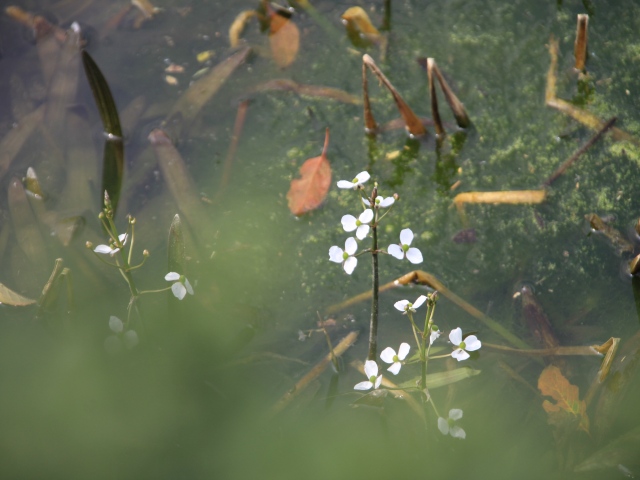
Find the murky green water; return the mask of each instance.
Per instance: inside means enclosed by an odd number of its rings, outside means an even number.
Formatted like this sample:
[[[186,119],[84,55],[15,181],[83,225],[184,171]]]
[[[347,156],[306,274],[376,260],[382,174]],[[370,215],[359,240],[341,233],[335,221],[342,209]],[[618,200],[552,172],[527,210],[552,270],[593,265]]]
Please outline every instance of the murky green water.
[[[640,12],[634,1],[599,7],[588,2],[403,2],[394,2],[386,62],[375,46],[367,50],[417,113],[429,117],[428,80],[415,58],[433,56],[467,109],[474,126],[437,149],[431,128],[427,141],[409,141],[402,130],[384,133],[372,142],[363,134],[362,107],[288,92],[248,93],[265,81],[283,77],[304,84],[331,86],[360,96],[362,50],[349,44],[338,18],[350,3],[315,2],[314,6],[333,28],[326,31],[303,10],[293,18],[301,33],[297,60],[283,71],[269,59],[269,41],[252,22],[242,34],[255,52],[226,82],[184,134],[174,139],[207,215],[191,228],[200,245],[189,244],[187,274],[196,292],[178,304],[169,293],[142,295],[134,320],[141,344],[116,356],[104,352],[111,314],[126,319],[129,290],[118,272],[100,263],[83,244],[106,242],[98,221],[102,142],[100,118],[81,68],[64,135],[48,141],[46,129],[38,127],[1,175],[0,283],[28,297],[37,299],[58,257],[70,268],[74,302],[71,315],[63,299],[56,313],[34,321],[35,307],[0,306],[0,470],[5,478],[379,478],[392,475],[407,478],[618,478],[640,474],[637,355],[638,316],[632,282],[621,272],[626,260],[600,235],[587,235],[584,215],[597,212],[626,235],[640,214],[638,147],[608,138],[596,144],[552,186],[543,205],[468,205],[465,225],[451,199],[460,192],[536,189],[594,133],[545,104],[545,83],[550,60],[546,45],[553,34],[559,41],[558,95],[605,119],[616,116],[618,127],[640,138],[638,110],[640,47],[637,36]],[[379,183],[381,193],[401,198],[381,228],[381,246],[396,242],[401,228],[412,228],[426,261],[418,267],[436,276],[451,290],[533,346],[514,293],[524,284],[532,285],[563,345],[594,345],[619,336],[621,345],[613,373],[589,403],[590,433],[550,426],[536,385],[544,363],[483,348],[468,364],[480,375],[431,392],[441,414],[461,407],[466,440],[443,437],[429,407],[426,424],[402,401],[385,398],[384,408],[350,405],[359,398],[352,385],[364,379],[349,363],[366,358],[369,302],[358,303],[331,316],[338,324],[328,330],[334,344],[351,330],[361,331],[359,341],[345,353],[339,377],[327,370],[277,416],[270,409],[328,351],[323,334],[316,332],[302,343],[298,331],[311,331],[328,307],[368,289],[371,271],[365,255],[351,277],[327,258],[328,247],[345,243],[340,216],[358,211],[357,196],[333,187],[366,168]],[[106,27],[126,3],[69,1],[24,1],[19,7],[57,19],[64,28],[77,19],[90,39],[86,48],[106,76],[121,113],[136,97],[144,102],[143,114],[125,125],[126,172],[116,225],[124,232],[127,212],[137,217],[134,264],[147,248],[152,256],[134,276],[141,290],[166,287],[168,228],[178,210],[146,137],[160,125],[199,68],[196,54],[213,49],[212,66],[229,57],[227,30],[239,12],[257,6],[252,2],[158,2],[165,10],[136,30],[131,11],[120,29]],[[4,15],[0,21],[0,139],[25,116],[47,102],[46,64],[28,30]],[[288,212],[286,193],[303,160],[320,154],[326,126],[332,131],[328,155],[333,170],[332,188],[323,208],[297,219]],[[37,225],[40,249],[29,250],[7,199],[12,180],[24,178],[28,167],[34,167],[46,194],[45,215],[23,223]],[[379,346],[413,343],[409,324],[392,303],[427,292],[417,285],[381,294]],[[436,323],[446,332],[458,325],[487,343],[506,344],[505,340],[444,297],[437,306]],[[576,13],[590,13],[587,93],[580,91],[572,68]],[[584,398],[600,367],[597,357],[568,357],[563,370]],[[251,98],[228,183],[221,185],[239,101]],[[398,117],[392,99],[370,76],[374,113],[381,124]],[[66,247],[52,232],[65,218],[84,217],[86,224]],[[386,256],[381,258],[381,283],[389,282],[415,268]],[[164,68],[171,62],[185,67],[177,86],[166,83]],[[75,167],[58,167],[53,145],[81,160]],[[362,2],[376,25],[382,22],[382,2]],[[474,243],[456,243],[452,237],[465,228],[475,228]],[[418,374],[416,365],[407,365],[394,380],[400,383]],[[441,109],[448,132],[455,132],[453,117],[442,101]],[[430,372],[453,368],[453,360],[433,361]],[[81,181],[69,181],[69,172],[79,172]]]

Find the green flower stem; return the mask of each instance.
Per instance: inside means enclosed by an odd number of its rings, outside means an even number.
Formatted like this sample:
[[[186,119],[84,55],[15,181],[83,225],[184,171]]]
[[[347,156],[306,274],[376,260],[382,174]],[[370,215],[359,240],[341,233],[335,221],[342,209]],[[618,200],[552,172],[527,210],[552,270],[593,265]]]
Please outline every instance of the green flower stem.
[[[372,226],[372,273],[373,277],[372,282],[372,302],[369,337],[369,345],[368,360],[375,360],[377,353],[377,338],[378,316],[379,277],[378,272],[378,250],[377,227],[377,217]]]
[[[158,293],[167,291],[171,289],[172,288],[170,285],[169,287],[163,288],[162,289],[150,290],[139,291],[138,294],[141,295],[151,293]]]
[[[422,341],[420,347],[421,373],[421,389],[426,389],[426,379],[428,359],[428,350],[430,347],[430,342],[427,348],[427,341],[430,336],[437,296],[437,292],[433,294],[429,295],[427,301],[427,312],[425,318],[425,327],[422,333]]]

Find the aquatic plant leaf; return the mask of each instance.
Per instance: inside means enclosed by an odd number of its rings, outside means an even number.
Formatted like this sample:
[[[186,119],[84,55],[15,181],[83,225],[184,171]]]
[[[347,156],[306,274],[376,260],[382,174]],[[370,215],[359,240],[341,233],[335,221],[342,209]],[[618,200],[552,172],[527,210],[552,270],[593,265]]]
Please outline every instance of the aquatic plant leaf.
[[[393,97],[397,107],[403,119],[404,119],[406,128],[409,133],[414,136],[420,136],[428,133],[420,120],[406,103],[395,88],[374,62],[373,58],[366,53],[363,57],[363,63],[377,76],[380,81],[389,91]]]
[[[615,439],[605,446],[594,453],[574,467],[574,472],[580,472],[610,468],[615,468],[625,464],[637,462],[638,456],[638,451],[640,451],[640,425],[630,431]],[[630,474],[626,476],[633,478]]]
[[[303,96],[327,98],[339,101],[345,103],[357,105],[361,103],[360,99],[342,90],[334,88],[314,85],[299,84],[294,81],[289,79],[282,78],[270,80],[261,83],[252,89],[252,92],[260,92],[276,90],[285,91],[291,91]]]
[[[252,18],[258,14],[255,10],[246,10],[238,14],[230,27],[229,32],[229,38],[231,49],[237,47],[240,41],[240,36],[246,25],[248,21]]]
[[[323,150],[320,156],[309,159],[304,162],[300,169],[300,179],[293,179],[287,197],[289,208],[292,213],[297,216],[319,207],[324,200],[328,192],[330,186],[332,173],[330,165],[326,156],[329,140],[329,130],[327,127]]]
[[[38,221],[32,209],[23,185],[19,178],[14,177],[11,181],[7,190],[8,202],[8,207],[19,248],[23,251],[29,260],[33,269],[38,272],[38,276],[45,271],[43,269],[47,262],[47,253],[46,244],[38,225]]]
[[[45,108],[44,105],[38,108],[34,111],[26,115],[18,122],[17,126],[13,128],[4,136],[0,142],[0,180],[4,177],[14,159],[36,128],[42,121],[44,117]]]
[[[83,50],[82,54],[83,66],[102,120],[106,136],[103,154],[103,166],[100,199],[102,199],[105,191],[109,194],[114,212],[116,212],[121,190],[124,172],[124,149],[121,126],[116,105],[107,82],[98,66],[87,52]]]
[[[426,375],[426,385],[431,390],[452,384],[480,374],[481,370],[474,369],[469,367],[464,367],[460,368],[457,368],[453,370],[434,373]],[[399,385],[402,388],[411,388],[419,384],[420,377],[416,377]]]
[[[220,88],[239,65],[243,63],[251,50],[249,47],[245,47],[221,62],[213,68],[206,74],[191,84],[184,94],[178,100],[162,125],[172,129],[171,133],[176,138],[180,137],[182,130],[189,127],[191,123],[200,112],[204,106]]]
[[[538,388],[543,395],[552,397],[556,403],[544,399],[542,406],[549,415],[552,422],[555,423],[554,414],[564,411],[574,416],[579,418],[579,428],[587,432],[589,431],[589,419],[586,413],[586,402],[579,400],[579,388],[571,384],[562,373],[559,368],[553,365],[549,365],[542,372],[538,380]]]
[[[25,306],[30,305],[35,303],[36,301],[23,296],[15,292],[4,285],[0,283],[0,304],[4,304],[14,306]]]
[[[168,250],[168,272],[178,272],[184,274],[186,269],[185,241],[183,231],[182,223],[179,214],[176,214],[173,219],[169,229]]]
[[[270,18],[270,23],[269,40],[272,53],[274,60],[279,67],[285,68],[295,61],[299,48],[300,33],[296,24],[288,18],[277,13],[273,13]]]
[[[368,15],[365,10],[358,6],[348,8],[342,15],[341,17],[347,29],[351,28],[365,35],[380,35],[380,33],[373,25]]]

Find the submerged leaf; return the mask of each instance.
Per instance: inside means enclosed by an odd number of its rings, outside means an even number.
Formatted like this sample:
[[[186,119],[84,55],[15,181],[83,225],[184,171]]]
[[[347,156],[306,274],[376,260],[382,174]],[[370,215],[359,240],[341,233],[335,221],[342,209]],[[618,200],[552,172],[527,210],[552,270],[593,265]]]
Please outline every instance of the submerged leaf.
[[[296,58],[299,48],[299,41],[300,33],[298,27],[289,19],[277,13],[273,13],[271,16],[269,38],[272,53],[274,60],[279,67],[285,68],[291,64]]]
[[[589,429],[589,419],[586,413],[586,402],[579,400],[579,388],[571,384],[556,366],[550,365],[544,369],[539,378],[538,383],[538,388],[543,395],[552,397],[557,403],[553,403],[548,400],[544,400],[542,405],[544,409],[549,415],[552,422],[555,423],[554,414],[564,411],[574,416],[579,418],[579,427],[588,433]]]
[[[240,36],[246,25],[249,20],[258,13],[254,10],[246,10],[238,14],[234,20],[229,30],[229,37],[231,48],[237,47],[240,41]]]
[[[282,78],[270,80],[261,83],[252,89],[253,92],[258,92],[275,90],[286,91],[292,91],[302,96],[319,97],[327,98],[350,104],[361,104],[360,99],[342,90],[334,88],[314,85],[299,84],[289,79]]]
[[[107,82],[99,68],[87,52],[83,50],[82,57],[85,72],[88,80],[101,117],[106,135],[103,156],[103,162],[102,181],[100,193],[100,199],[107,191],[111,200],[115,213],[118,204],[124,172],[124,150],[122,130],[116,105]]]
[[[300,215],[317,208],[322,204],[328,192],[330,186],[332,173],[330,165],[326,155],[329,139],[329,130],[327,127],[326,131],[324,147],[321,155],[307,160],[300,168],[300,174],[301,178],[292,180],[289,192],[288,191],[287,198],[290,211],[295,215]]]
[[[15,306],[25,306],[30,305],[35,303],[35,300],[24,297],[10,289],[4,285],[0,283],[0,304],[3,304]]]

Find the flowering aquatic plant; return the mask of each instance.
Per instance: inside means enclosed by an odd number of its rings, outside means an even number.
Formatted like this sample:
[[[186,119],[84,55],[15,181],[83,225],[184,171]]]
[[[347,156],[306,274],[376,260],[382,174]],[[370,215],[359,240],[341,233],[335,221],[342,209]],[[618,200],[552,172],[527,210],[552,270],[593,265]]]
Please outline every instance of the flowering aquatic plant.
[[[463,415],[463,411],[460,409],[452,409],[449,411],[449,415],[447,419],[440,417],[438,419],[438,428],[443,435],[450,435],[455,438],[466,439],[466,432],[459,426],[455,425],[455,421],[460,420]]]
[[[342,189],[359,190],[364,211],[357,217],[348,214],[341,217],[341,222],[344,232],[355,232],[355,237],[346,238],[344,250],[334,244],[329,251],[329,261],[342,264],[346,274],[352,274],[358,262],[357,256],[367,253],[371,254],[373,267],[372,290],[372,306],[371,313],[368,357],[363,368],[367,379],[356,384],[353,389],[363,391],[382,388],[382,377],[378,371],[378,365],[375,360],[377,356],[377,329],[379,302],[378,296],[379,292],[378,266],[380,254],[389,255],[400,260],[406,259],[413,264],[423,263],[423,253],[412,244],[415,238],[414,232],[409,228],[402,229],[399,236],[400,244],[390,244],[386,250],[378,248],[378,227],[380,222],[391,210],[398,198],[397,193],[387,197],[378,194],[378,186],[375,182],[370,195],[365,194],[363,184],[371,178],[367,172],[360,172],[352,181],[340,180],[337,185]],[[410,323],[418,352],[414,357],[418,358],[421,373],[416,388],[423,396],[424,401],[432,405],[438,418],[438,427],[442,433],[458,438],[465,438],[466,434],[463,429],[453,423],[462,417],[462,410],[452,408],[447,419],[440,417],[426,383],[428,360],[433,359],[454,357],[460,361],[470,357],[468,352],[480,349],[481,343],[473,334],[462,341],[462,333],[460,328],[454,329],[448,337],[457,348],[450,354],[434,356],[430,354],[431,347],[442,334],[433,321],[437,296],[437,291],[426,295],[420,295],[413,303],[405,299],[394,302],[394,308],[406,315]],[[415,358],[406,360],[411,348],[408,343],[402,341],[397,352],[391,347],[385,348],[380,354],[381,361],[391,365],[386,369],[394,375],[400,374],[403,364],[416,362]],[[427,308],[423,327],[419,327],[414,320],[413,315],[426,302]],[[371,248],[361,248],[359,253],[357,239],[362,241],[367,237],[371,238]]]
[[[414,236],[413,232],[409,228],[401,230],[400,235],[400,244],[390,244],[387,250],[389,254],[400,260],[407,258],[412,264],[418,264],[423,262],[422,254],[419,249],[410,246],[413,240]]]
[[[174,282],[171,288],[172,292],[177,299],[181,300],[184,298],[187,293],[194,296],[194,292],[191,285],[186,277],[175,272],[170,272],[163,278],[167,281],[171,281]]]
[[[357,265],[358,261],[354,255],[357,250],[357,242],[353,237],[349,237],[345,242],[345,247],[344,252],[339,246],[332,246],[329,251],[329,257],[332,262],[341,263],[346,273],[351,275]]]
[[[410,350],[410,345],[404,342],[400,345],[397,355],[395,350],[390,347],[385,348],[380,354],[380,358],[386,363],[392,364],[387,370],[396,375],[398,374],[401,368],[402,364],[401,362],[405,359],[408,354]]]
[[[354,387],[355,390],[364,390],[377,389],[380,387],[382,380],[382,375],[378,375],[378,366],[376,362],[372,360],[366,360],[364,367],[365,374],[368,379],[369,380],[358,383]]]
[[[471,351],[475,351],[481,348],[481,343],[475,335],[470,335],[463,340],[462,335],[462,330],[458,327],[450,332],[449,338],[452,344],[457,347],[451,354],[451,356],[459,361],[467,360],[470,356],[468,352]]]

